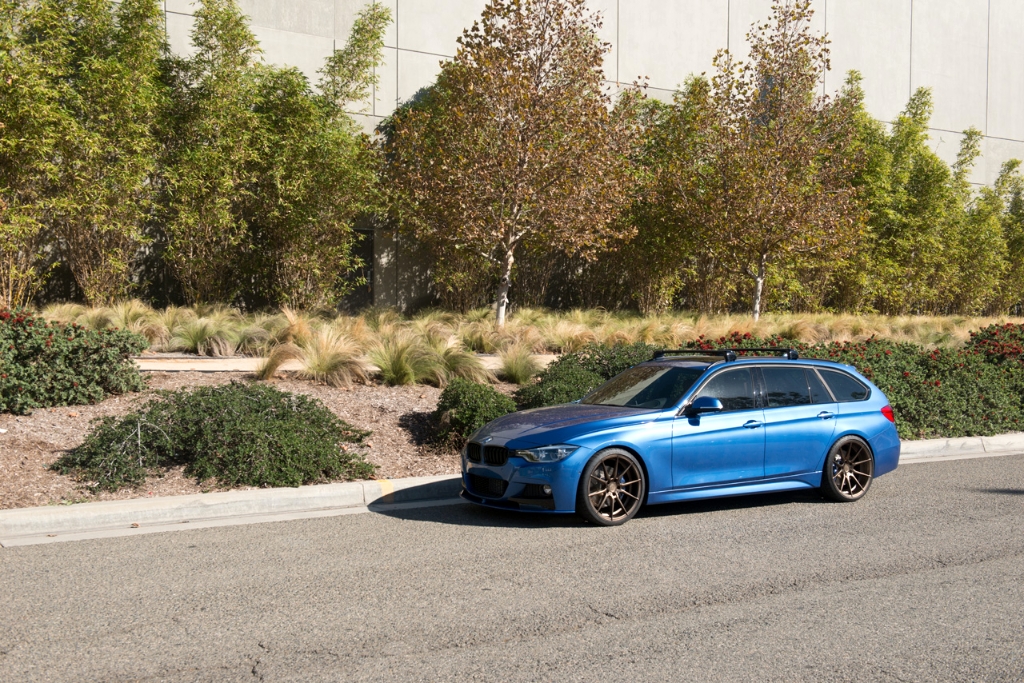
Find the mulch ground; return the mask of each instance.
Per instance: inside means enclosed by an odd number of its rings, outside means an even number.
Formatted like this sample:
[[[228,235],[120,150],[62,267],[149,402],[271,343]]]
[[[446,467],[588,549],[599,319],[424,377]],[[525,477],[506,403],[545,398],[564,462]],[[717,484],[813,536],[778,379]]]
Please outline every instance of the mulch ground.
[[[154,390],[223,384],[233,380],[252,381],[252,374],[180,372],[176,373],[148,373],[150,391],[109,398],[98,404],[37,410],[29,416],[0,415],[0,453],[0,509],[155,496],[180,495],[222,490],[210,481],[201,484],[183,475],[180,468],[171,469],[158,476],[151,476],[141,488],[93,494],[80,483],[47,469],[63,452],[80,444],[88,433],[91,421],[99,417],[124,415],[147,400]],[[459,473],[459,454],[452,449],[434,446],[428,442],[431,426],[430,415],[435,409],[441,390],[425,386],[390,387],[379,385],[357,385],[347,390],[285,377],[271,382],[280,389],[316,397],[342,419],[357,427],[373,431],[367,442],[367,460],[378,466],[377,477],[392,478]],[[514,385],[496,385],[499,390],[510,394]]]

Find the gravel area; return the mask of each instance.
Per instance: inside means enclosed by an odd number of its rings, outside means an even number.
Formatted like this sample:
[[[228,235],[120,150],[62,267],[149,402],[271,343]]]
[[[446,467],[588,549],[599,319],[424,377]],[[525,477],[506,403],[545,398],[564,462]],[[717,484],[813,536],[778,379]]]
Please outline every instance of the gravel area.
[[[28,416],[0,415],[0,449],[0,509],[156,496],[179,495],[223,490],[210,481],[201,485],[183,475],[180,468],[170,469],[161,476],[151,476],[141,488],[94,494],[70,478],[47,469],[64,451],[80,444],[87,434],[91,420],[108,415],[123,415],[147,399],[153,390],[222,384],[235,380],[252,381],[252,375],[247,373],[157,372],[148,374],[151,391],[109,398],[98,404],[38,410]],[[348,390],[287,378],[273,380],[273,384],[281,389],[316,397],[341,418],[357,427],[373,431],[367,442],[367,460],[378,466],[377,476],[385,478],[453,474],[459,471],[458,454],[452,449],[440,448],[424,442],[441,390],[426,386],[389,387],[380,385],[357,385]],[[514,385],[496,385],[499,390],[510,394]]]

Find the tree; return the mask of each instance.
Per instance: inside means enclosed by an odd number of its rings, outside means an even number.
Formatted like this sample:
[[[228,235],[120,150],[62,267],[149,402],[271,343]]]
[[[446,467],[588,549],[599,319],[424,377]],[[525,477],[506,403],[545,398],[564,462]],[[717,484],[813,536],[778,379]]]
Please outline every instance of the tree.
[[[828,40],[810,33],[810,0],[794,0],[773,6],[772,22],[755,26],[749,35],[750,62],[740,63],[724,50],[714,60],[717,71],[712,81],[712,106],[715,111],[717,133],[708,140],[707,158],[712,160],[702,181],[708,192],[698,202],[711,210],[706,215],[704,240],[717,240],[732,256],[734,269],[752,279],[751,309],[755,320],[759,317],[770,266],[784,268],[800,256],[827,253],[841,256],[861,227],[852,179],[856,170],[843,151],[854,136],[853,113],[856,102],[847,97],[831,98],[815,95],[829,64]]]
[[[382,63],[383,33],[390,20],[390,11],[374,2],[358,15],[346,47],[329,57],[321,73],[320,94],[312,92],[305,77],[298,70],[263,67],[258,73],[254,109],[257,119],[251,175],[254,181],[243,210],[250,234],[249,262],[257,301],[306,308],[334,305],[338,297],[357,283],[349,274],[362,264],[351,252],[357,236],[352,225],[358,215],[374,211],[379,203],[377,188],[378,161],[365,135],[360,134],[344,107],[365,98],[375,81],[374,68]]]
[[[913,94],[904,111],[892,123],[888,133],[879,122],[859,116],[858,132],[852,146],[863,151],[865,161],[855,180],[862,204],[869,216],[865,235],[843,276],[846,293],[836,300],[845,308],[869,308],[891,315],[926,312],[941,313],[977,313],[989,307],[998,296],[1001,276],[1006,267],[1006,242],[1001,222],[1003,203],[998,191],[985,189],[975,194],[968,178],[980,151],[981,134],[972,128],[965,131],[956,162],[950,168],[929,146],[928,127],[932,109],[931,92],[922,87]]]
[[[160,98],[158,65],[162,44],[162,13],[156,0],[125,0],[115,7],[110,0],[45,0],[40,3],[40,31],[61,47],[49,50],[45,58],[66,117],[54,154],[58,155],[60,171],[48,203],[49,220],[59,240],[60,251],[87,303],[103,305],[126,295],[139,247],[144,243],[143,226],[149,215],[151,184],[156,155],[153,122]]]
[[[377,172],[379,165],[366,136],[362,135],[344,108],[366,97],[382,59],[383,35],[391,13],[379,3],[371,3],[359,14],[346,47],[327,58],[317,94],[298,70],[257,64],[258,46],[234,0],[207,0],[197,13],[193,41],[198,51],[190,59],[169,61],[168,76],[171,86],[164,194],[167,245],[165,255],[180,280],[189,302],[240,298],[251,305],[284,304],[300,307],[330,306],[356,282],[348,275],[361,264],[352,254],[355,217],[377,207]]]
[[[996,189],[1004,199],[1005,211],[1002,218],[1004,237],[1008,251],[1008,268],[1002,283],[1002,311],[1009,310],[1016,315],[1024,315],[1024,176],[1020,174],[1021,161],[1014,159],[1003,164]]]
[[[1020,174],[1021,160],[1011,159],[1002,165],[999,176],[991,188],[982,188],[980,202],[986,215],[995,215],[998,219],[1005,253],[1001,280],[996,294],[988,304],[988,312],[993,313],[1007,313],[1021,315],[1024,310],[1024,176]]]
[[[714,105],[710,82],[703,77],[691,78],[650,128],[646,166],[651,169],[651,193],[633,209],[640,220],[637,237],[623,250],[635,261],[646,265],[635,277],[648,280],[634,282],[632,286],[642,312],[653,312],[669,305],[678,294],[682,296],[684,305],[706,313],[717,312],[728,306],[736,288],[729,277],[730,255],[724,241],[707,234],[707,227],[720,218],[725,199],[714,184],[722,133]]]
[[[391,124],[393,133],[386,148],[390,178],[404,207],[405,227],[426,244],[443,244],[446,251],[463,251],[486,263],[498,280],[496,325],[503,326],[517,253],[532,244],[556,245],[564,251],[590,254],[627,229],[612,220],[628,199],[631,182],[628,154],[636,136],[630,112],[638,95],[628,93],[613,112],[609,95],[603,91],[601,64],[608,47],[597,39],[600,17],[586,13],[584,0],[490,0],[480,20],[462,34],[455,59],[444,64],[431,94],[430,107],[400,109]]]
[[[247,200],[252,186],[251,167],[257,118],[254,110],[257,86],[254,62],[259,53],[258,44],[234,0],[205,0],[195,14],[192,41],[196,51],[193,57],[168,59],[166,73],[170,96],[164,110],[163,201],[166,238],[165,258],[177,276],[188,303],[232,300],[243,284],[236,274],[238,258],[248,236],[239,205]]]
[[[52,153],[67,122],[44,57],[56,47],[42,34],[34,41],[27,40],[26,32],[39,21],[40,6],[13,0],[0,0],[0,308],[15,308],[27,305],[43,283],[45,276],[42,265],[47,243],[45,212],[52,185],[59,172],[59,163]]]
[[[996,188],[984,188],[979,192],[974,192],[969,181],[969,175],[980,153],[982,134],[978,129],[970,128],[965,132],[950,180],[950,204],[942,240],[944,256],[941,283],[938,288],[940,297],[948,313],[980,314],[997,297],[1007,262],[1007,245],[1004,237],[1001,219],[1004,208],[1003,200]]]

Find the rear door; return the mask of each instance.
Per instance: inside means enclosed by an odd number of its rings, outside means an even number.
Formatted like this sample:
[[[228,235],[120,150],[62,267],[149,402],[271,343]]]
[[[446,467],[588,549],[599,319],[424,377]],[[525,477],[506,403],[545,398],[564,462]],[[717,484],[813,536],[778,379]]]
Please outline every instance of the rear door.
[[[766,365],[759,368],[765,391],[765,478],[790,476],[819,471],[835,431],[838,406],[814,369],[800,366]]]
[[[710,378],[693,397],[708,396],[720,399],[725,409],[722,413],[710,413],[694,417],[678,416],[673,425],[673,483],[676,488],[711,486],[759,479],[763,477],[765,432],[764,427],[764,416],[755,393],[754,377],[750,368],[744,367],[722,371]]]

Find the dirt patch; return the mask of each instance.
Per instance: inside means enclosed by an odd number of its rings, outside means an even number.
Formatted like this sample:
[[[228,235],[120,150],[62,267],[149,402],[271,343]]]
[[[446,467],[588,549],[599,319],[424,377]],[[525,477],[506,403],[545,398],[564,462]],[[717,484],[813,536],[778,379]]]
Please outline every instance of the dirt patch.
[[[171,469],[162,476],[151,476],[141,488],[93,494],[77,482],[47,469],[63,452],[80,444],[88,433],[93,419],[109,415],[124,415],[148,399],[155,390],[222,384],[235,380],[252,381],[252,375],[245,373],[150,373],[150,391],[110,398],[98,404],[38,410],[28,416],[0,415],[0,457],[0,509],[155,496],[180,495],[222,490],[210,481],[201,485],[183,475],[180,468]],[[435,409],[441,390],[427,386],[388,387],[380,385],[359,385],[346,390],[288,378],[272,380],[279,389],[316,397],[341,418],[357,427],[373,431],[367,443],[367,460],[378,466],[378,477],[393,478],[459,473],[458,455],[453,449],[439,448],[429,443],[428,438],[432,424],[429,416]],[[509,394],[516,388],[512,385],[497,385],[499,390]]]

